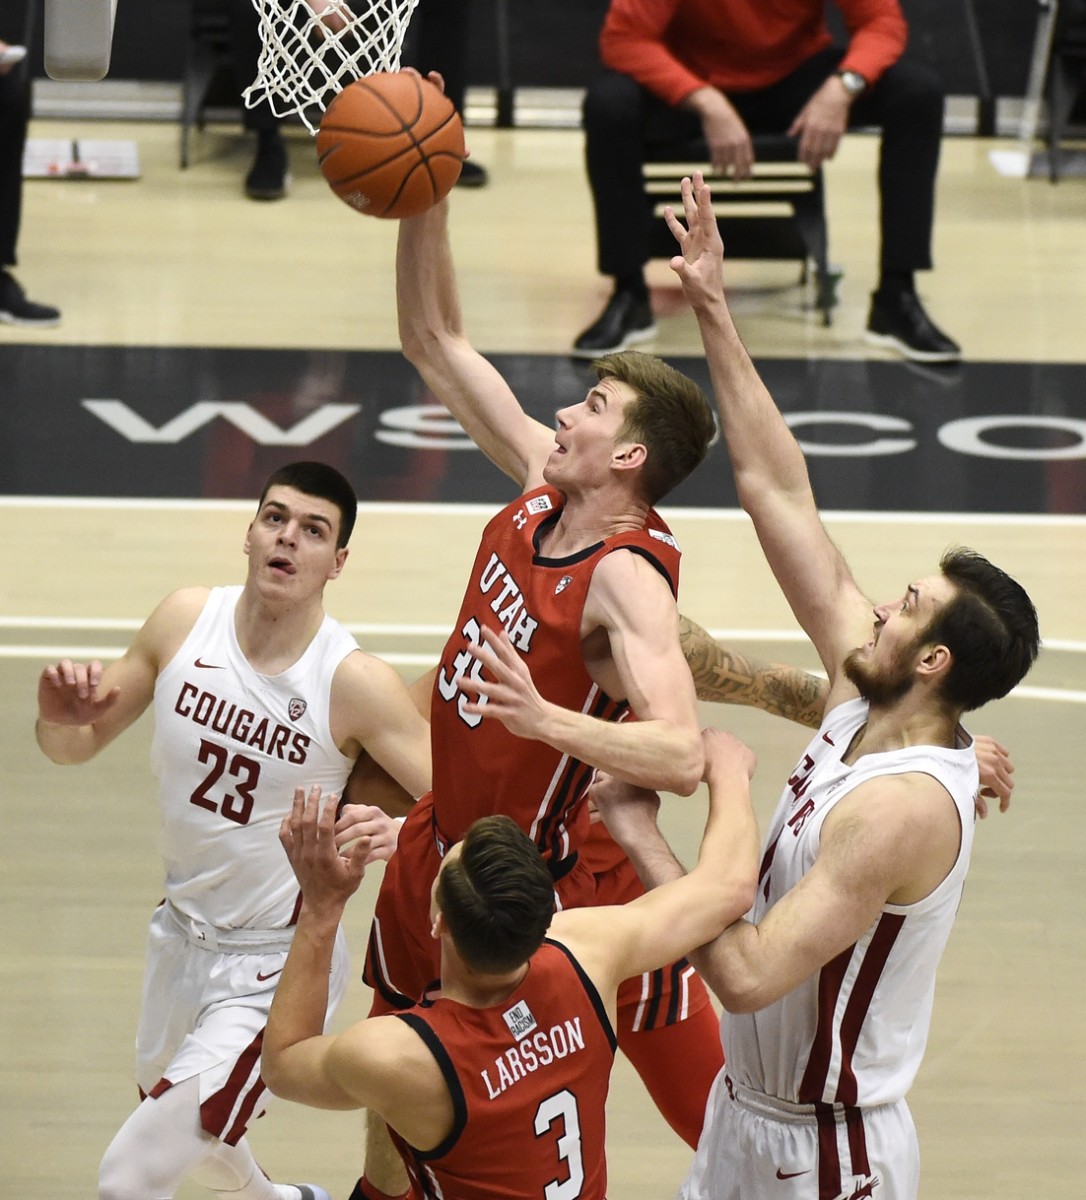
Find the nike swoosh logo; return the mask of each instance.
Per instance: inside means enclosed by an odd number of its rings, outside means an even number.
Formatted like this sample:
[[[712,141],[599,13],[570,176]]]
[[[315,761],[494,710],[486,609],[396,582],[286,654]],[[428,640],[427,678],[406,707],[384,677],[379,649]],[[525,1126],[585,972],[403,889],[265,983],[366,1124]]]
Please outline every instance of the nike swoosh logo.
[[[809,1173],[810,1169],[793,1172],[783,1172],[778,1168],[776,1172],[776,1176],[778,1180],[785,1180],[800,1176],[804,1174]]]
[[[208,664],[204,662],[198,657],[194,662],[194,666],[201,669],[226,669],[222,666],[213,664]]]
[[[281,969],[265,974],[257,972],[256,979],[259,982],[263,982],[276,976],[282,972],[283,968],[279,968]]]

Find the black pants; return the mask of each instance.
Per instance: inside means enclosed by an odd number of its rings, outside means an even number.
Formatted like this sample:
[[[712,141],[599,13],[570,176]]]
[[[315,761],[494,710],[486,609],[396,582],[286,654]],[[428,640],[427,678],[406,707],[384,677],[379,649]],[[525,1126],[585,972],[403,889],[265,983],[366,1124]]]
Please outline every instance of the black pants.
[[[235,82],[239,95],[252,84],[256,76],[259,56],[262,47],[260,35],[258,14],[252,0],[230,0],[228,11],[231,54]],[[244,127],[259,134],[273,132],[279,128],[281,121],[274,113],[265,99],[251,109],[242,102],[242,115]]]
[[[423,74],[436,70],[444,76],[446,94],[462,115],[466,88],[470,0],[420,0],[410,23],[404,50],[403,64],[413,66]]]
[[[611,72],[602,76],[587,90],[584,107],[587,170],[595,209],[599,271],[608,276],[635,276],[647,261],[653,209],[643,190],[641,166],[649,149],[701,138],[701,119],[685,110],[669,107],[628,76]],[[851,106],[849,127],[877,126],[882,130],[878,178],[880,204],[881,268],[884,272],[930,269],[935,186],[943,124],[944,98],[935,75],[922,65],[900,60]],[[838,47],[819,53],[778,83],[762,90],[727,95],[751,133],[785,133],[807,100],[835,70],[845,51]]]
[[[22,162],[31,108],[31,95],[29,71],[25,61],[15,69],[0,77],[0,267],[16,265],[16,249],[20,224],[22,200]]]

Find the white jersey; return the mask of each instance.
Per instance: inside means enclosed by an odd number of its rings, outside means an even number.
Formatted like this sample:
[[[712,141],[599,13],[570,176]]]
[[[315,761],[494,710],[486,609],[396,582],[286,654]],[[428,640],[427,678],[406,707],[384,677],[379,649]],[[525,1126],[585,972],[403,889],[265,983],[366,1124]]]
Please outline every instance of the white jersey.
[[[756,901],[748,917],[755,923],[813,867],[824,821],[835,805],[856,786],[874,777],[911,772],[927,773],[943,785],[958,812],[962,834],[958,858],[946,878],[927,898],[907,906],[887,905],[858,941],[785,996],[757,1013],[723,1015],[722,1035],[728,1058],[728,1073],[736,1083],[795,1104],[834,1103],[862,1107],[888,1104],[905,1096],[920,1066],[930,1026],[936,971],[958,909],[972,846],[979,777],[972,740],[961,730],[956,748],[920,746],[862,756],[852,767],[840,761],[867,718],[868,704],[852,699],[829,712],[782,793],[765,844]]]
[[[158,779],[162,822],[161,849],[166,871],[166,898],[188,919],[221,929],[280,929],[296,921],[300,889],[278,837],[280,823],[291,807],[295,787],[319,784],[324,794],[341,791],[353,763],[333,742],[329,721],[331,682],[339,663],[359,647],[348,631],[328,616],[297,662],[276,676],[264,676],[252,668],[237,642],[234,618],[241,587],[213,589],[190,634],[156,680],[154,699],[155,729],[152,746],[152,768]]]

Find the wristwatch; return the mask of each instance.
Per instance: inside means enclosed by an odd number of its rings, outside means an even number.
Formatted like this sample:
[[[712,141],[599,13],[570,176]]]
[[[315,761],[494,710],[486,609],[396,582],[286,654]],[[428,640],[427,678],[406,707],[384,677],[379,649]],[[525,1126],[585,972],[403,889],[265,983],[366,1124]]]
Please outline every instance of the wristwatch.
[[[836,73],[843,85],[850,98],[854,99],[863,93],[867,87],[867,81],[861,74],[852,70],[841,70]]]

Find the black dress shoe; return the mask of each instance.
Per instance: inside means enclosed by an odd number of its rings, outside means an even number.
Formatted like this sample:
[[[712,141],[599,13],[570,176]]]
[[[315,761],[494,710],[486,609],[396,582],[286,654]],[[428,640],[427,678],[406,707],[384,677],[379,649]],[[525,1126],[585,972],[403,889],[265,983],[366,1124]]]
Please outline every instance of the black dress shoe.
[[[0,322],[19,326],[45,328],[56,327],[60,321],[60,311],[54,307],[41,304],[28,299],[23,289],[11,274],[5,270],[0,270]]]
[[[480,188],[486,185],[489,180],[488,171],[481,165],[469,159],[463,162],[460,174],[456,181],[456,186],[470,188]]]
[[[576,357],[594,358],[624,349],[631,345],[653,339],[657,332],[648,298],[627,289],[616,289],[599,318],[578,337],[573,346],[572,355]]]
[[[875,291],[872,297],[865,339],[870,343],[886,346],[897,351],[909,360],[927,363],[958,363],[962,357],[960,347],[936,326],[924,309],[917,294],[911,291],[891,293]]]
[[[279,135],[272,137],[260,137],[254,162],[245,180],[245,193],[251,200],[277,200],[285,195],[289,177],[287,172],[288,160],[286,149]]]

